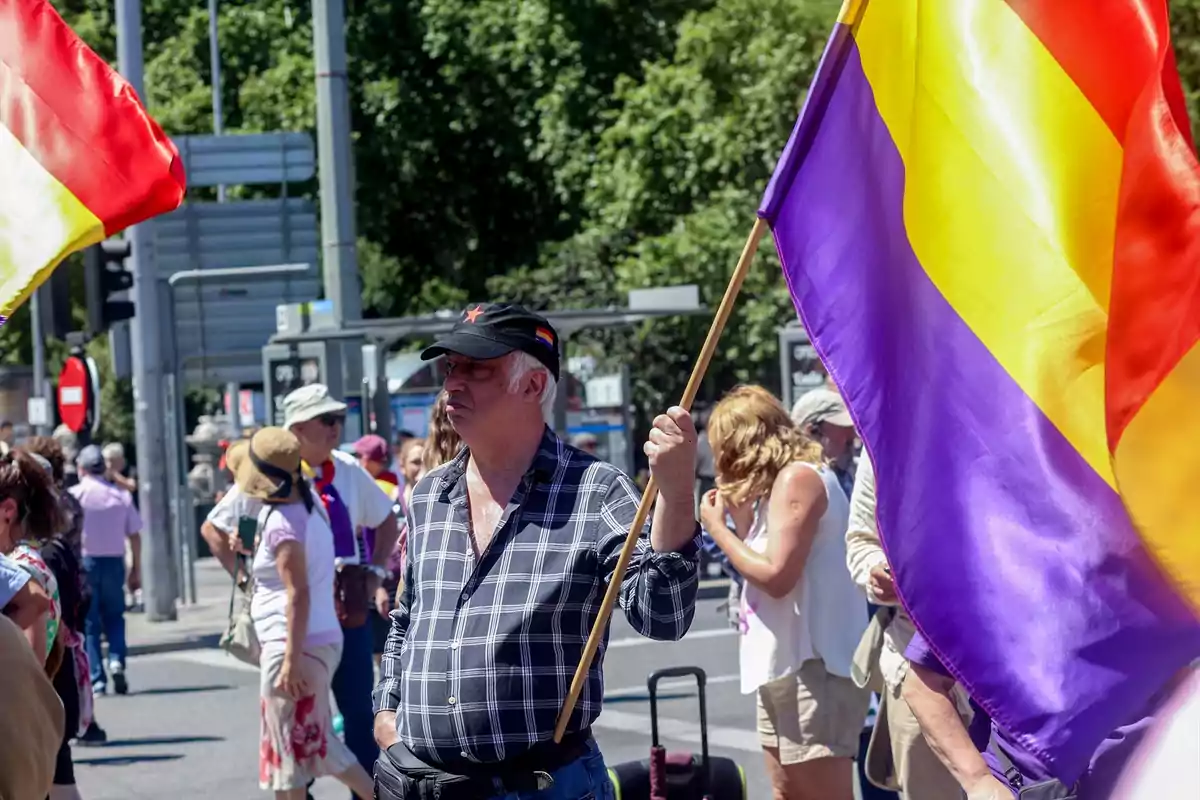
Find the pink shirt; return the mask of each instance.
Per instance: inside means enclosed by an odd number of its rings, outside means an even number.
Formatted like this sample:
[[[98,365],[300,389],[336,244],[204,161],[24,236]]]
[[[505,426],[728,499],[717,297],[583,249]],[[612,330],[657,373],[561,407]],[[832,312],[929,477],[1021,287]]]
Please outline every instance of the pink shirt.
[[[85,557],[125,557],[125,538],[141,532],[142,520],[128,492],[99,477],[84,474],[78,484],[70,488],[70,492],[78,501],[84,512],[82,531],[82,552]]]

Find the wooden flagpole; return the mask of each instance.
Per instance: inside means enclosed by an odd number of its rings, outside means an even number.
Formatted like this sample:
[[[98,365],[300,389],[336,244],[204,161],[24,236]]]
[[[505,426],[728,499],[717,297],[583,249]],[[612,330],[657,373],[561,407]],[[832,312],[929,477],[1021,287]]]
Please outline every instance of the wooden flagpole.
[[[623,579],[637,542],[658,493],[656,478],[652,474],[644,492],[588,640],[574,675],[570,689],[557,720],[554,741],[561,742],[603,635],[606,629],[618,596]],[[689,411],[704,377],[724,328],[729,318],[761,238],[767,230],[767,222],[758,217],[750,233],[711,325],[682,397],[679,405]]]

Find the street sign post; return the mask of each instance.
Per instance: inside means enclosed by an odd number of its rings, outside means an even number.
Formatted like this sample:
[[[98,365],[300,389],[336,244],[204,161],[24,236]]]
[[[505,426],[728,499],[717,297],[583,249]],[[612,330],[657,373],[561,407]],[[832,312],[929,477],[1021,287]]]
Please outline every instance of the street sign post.
[[[74,433],[90,437],[98,428],[100,416],[99,411],[99,394],[98,375],[94,361],[87,357],[74,353],[66,359],[59,375],[57,395],[57,405],[60,420]]]

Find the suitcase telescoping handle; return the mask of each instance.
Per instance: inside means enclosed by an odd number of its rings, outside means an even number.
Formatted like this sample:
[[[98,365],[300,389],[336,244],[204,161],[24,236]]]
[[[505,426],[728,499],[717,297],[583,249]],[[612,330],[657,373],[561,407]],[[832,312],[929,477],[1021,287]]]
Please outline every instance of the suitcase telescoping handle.
[[[652,673],[648,679],[648,690],[651,712],[652,746],[659,746],[657,691],[659,681],[667,678],[692,677],[696,679],[698,687],[702,761],[705,777],[710,769],[707,733],[706,702],[706,673],[701,667],[686,666],[661,669]]]

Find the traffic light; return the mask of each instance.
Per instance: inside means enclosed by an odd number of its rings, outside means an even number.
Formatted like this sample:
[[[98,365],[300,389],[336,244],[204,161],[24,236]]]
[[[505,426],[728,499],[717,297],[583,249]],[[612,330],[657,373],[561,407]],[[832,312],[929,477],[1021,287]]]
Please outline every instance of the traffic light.
[[[37,289],[43,336],[50,338],[65,339],[73,329],[71,314],[70,289],[70,274],[66,265],[61,265],[53,271],[48,279]]]
[[[113,298],[112,295],[129,290],[133,284],[133,274],[126,269],[125,262],[132,252],[129,242],[118,240],[107,240],[86,249],[84,256],[85,270],[85,282],[89,333],[95,335],[107,330],[112,324],[132,318],[135,314],[134,303],[126,299]]]

